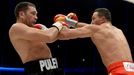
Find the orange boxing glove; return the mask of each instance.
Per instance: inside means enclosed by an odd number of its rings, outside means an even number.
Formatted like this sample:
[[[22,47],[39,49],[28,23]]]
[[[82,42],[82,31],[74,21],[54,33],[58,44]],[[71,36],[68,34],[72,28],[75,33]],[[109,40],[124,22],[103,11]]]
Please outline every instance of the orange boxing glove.
[[[54,18],[54,22],[61,21],[65,21],[65,15],[61,14],[57,14]]]
[[[62,25],[67,27],[68,29],[69,27],[69,25],[63,21],[67,20],[66,19],[66,16],[62,14],[57,14],[54,18],[54,22],[55,22],[59,21]]]
[[[75,27],[75,25],[76,25],[78,21],[72,19],[62,14],[59,14],[54,17],[54,22],[61,21],[59,22],[64,22],[70,27]]]
[[[78,18],[76,14],[71,12],[71,13],[68,14],[67,17],[72,19],[78,21]]]

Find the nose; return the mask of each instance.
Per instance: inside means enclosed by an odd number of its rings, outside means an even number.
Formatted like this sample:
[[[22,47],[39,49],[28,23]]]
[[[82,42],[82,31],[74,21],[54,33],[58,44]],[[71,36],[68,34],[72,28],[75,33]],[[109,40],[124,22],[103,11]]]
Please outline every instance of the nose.
[[[38,18],[36,14],[35,17],[36,21]]]

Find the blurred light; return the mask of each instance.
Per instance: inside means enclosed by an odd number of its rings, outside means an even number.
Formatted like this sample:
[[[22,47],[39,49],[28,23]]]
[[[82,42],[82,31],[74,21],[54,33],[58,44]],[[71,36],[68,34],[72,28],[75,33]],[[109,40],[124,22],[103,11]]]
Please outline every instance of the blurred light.
[[[80,67],[82,68],[64,68],[64,72],[67,72],[65,73],[70,72],[80,72],[78,73],[82,72],[86,72],[84,73],[89,72],[101,72],[103,69],[100,67],[90,67],[84,68]],[[24,72],[24,68],[14,68],[4,67],[0,67],[0,72]]]
[[[123,0],[128,2],[130,3],[133,3],[134,5],[134,0]]]
[[[24,72],[24,68],[10,68],[4,67],[0,67],[0,72]]]
[[[57,45],[57,48],[61,47],[59,46],[61,45]]]
[[[82,61],[84,62],[85,60],[83,57]]]

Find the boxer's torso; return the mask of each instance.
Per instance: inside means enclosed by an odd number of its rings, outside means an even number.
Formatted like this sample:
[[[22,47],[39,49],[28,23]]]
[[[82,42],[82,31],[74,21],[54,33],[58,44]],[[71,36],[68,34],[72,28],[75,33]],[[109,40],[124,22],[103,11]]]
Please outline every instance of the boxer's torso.
[[[98,31],[94,33],[92,37],[91,37],[97,48],[101,56],[103,63],[104,61],[105,66],[107,66],[112,63],[118,61],[127,60],[131,61],[132,59],[130,49],[125,37],[121,30],[109,24],[105,24],[107,25],[101,25]]]
[[[17,36],[19,32],[15,32],[15,27],[13,28],[11,27],[9,35],[11,42],[16,50],[20,56],[22,60],[23,63],[27,63],[26,62],[38,59],[47,58],[51,58],[52,57],[51,54],[50,50],[45,42],[40,42],[32,40],[22,39],[21,36]],[[26,37],[28,36],[23,36]],[[38,37],[37,35],[36,37]]]

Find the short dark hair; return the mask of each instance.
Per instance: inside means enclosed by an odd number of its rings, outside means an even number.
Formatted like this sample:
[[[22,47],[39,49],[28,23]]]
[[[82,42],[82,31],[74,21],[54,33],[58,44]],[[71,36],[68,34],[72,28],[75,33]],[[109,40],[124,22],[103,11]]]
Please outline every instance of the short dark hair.
[[[97,10],[96,8],[94,12],[98,12],[98,16],[105,16],[105,17],[108,21],[112,21],[111,14],[111,12],[106,8],[97,8]]]
[[[36,7],[35,6],[33,3],[29,2],[21,2],[17,4],[14,11],[15,15],[15,17],[19,18],[17,17],[19,17],[19,13],[20,11],[24,11],[25,12],[28,8],[28,6]]]

